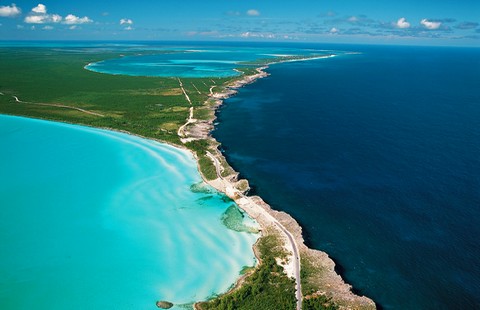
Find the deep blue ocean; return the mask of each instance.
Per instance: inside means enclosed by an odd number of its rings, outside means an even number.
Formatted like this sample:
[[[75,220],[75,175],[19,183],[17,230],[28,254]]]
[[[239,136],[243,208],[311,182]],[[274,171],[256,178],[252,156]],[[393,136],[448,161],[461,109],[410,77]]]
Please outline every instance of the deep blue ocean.
[[[330,59],[274,65],[267,70],[270,76],[240,90],[238,95],[227,100],[217,115],[219,123],[213,135],[222,143],[228,160],[253,186],[253,193],[261,195],[273,208],[290,213],[302,226],[309,245],[327,252],[336,261],[338,270],[357,292],[372,298],[384,309],[480,309],[480,49],[427,47],[338,46],[334,48],[361,53],[340,56]]]

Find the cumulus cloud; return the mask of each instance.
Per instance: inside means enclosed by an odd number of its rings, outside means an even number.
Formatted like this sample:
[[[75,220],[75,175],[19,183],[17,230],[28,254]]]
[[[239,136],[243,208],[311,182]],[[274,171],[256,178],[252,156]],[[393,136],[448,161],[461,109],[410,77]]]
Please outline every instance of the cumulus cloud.
[[[332,34],[335,34],[339,32],[339,30],[337,28],[333,27],[328,31]]]
[[[27,23],[32,24],[37,24],[54,23],[58,23],[62,21],[62,17],[60,15],[56,14],[42,14],[40,15],[30,15],[26,17],[24,21]]]
[[[14,17],[20,14],[21,13],[21,9],[16,6],[15,4],[11,4],[10,6],[0,6],[0,17]]]
[[[25,18],[25,22],[31,24],[41,24],[46,22],[46,16],[44,15],[31,15],[33,16],[28,16]]]
[[[86,16],[81,18],[76,16],[72,14],[70,14],[66,16],[64,20],[64,24],[73,25],[89,23],[93,22],[91,19]]]
[[[430,21],[426,19],[422,19],[420,23],[421,24],[427,29],[431,30],[435,30],[439,28],[440,27],[442,23],[440,22]]]
[[[42,4],[38,4],[36,7],[32,8],[32,9],[29,15],[25,17],[24,21],[27,23],[32,24],[58,23],[62,21],[62,17],[60,15],[56,14],[47,14],[47,10],[46,6]]]
[[[32,8],[32,12],[42,14],[46,14],[47,12],[46,6],[42,4],[38,4],[36,7]]]
[[[57,14],[47,14],[47,8],[44,4],[39,4],[32,9],[29,15],[25,17],[24,22],[30,24],[42,24],[55,23],[59,23],[63,21],[63,23],[69,25],[73,25],[89,23],[94,22],[89,18],[85,16],[81,18],[76,16],[72,14],[67,15],[65,18]]]
[[[132,25],[133,23],[134,22],[130,19],[121,19],[120,21],[120,25],[125,25],[123,24]]]
[[[410,23],[405,20],[407,19],[403,17],[399,19],[398,20],[395,25],[396,25],[397,28],[405,29],[410,27]]]
[[[123,30],[131,31],[129,30],[133,30],[134,29],[130,26],[127,27]]]
[[[260,14],[261,13],[257,10],[255,9],[251,9],[247,11],[247,15],[252,16],[259,16]]]

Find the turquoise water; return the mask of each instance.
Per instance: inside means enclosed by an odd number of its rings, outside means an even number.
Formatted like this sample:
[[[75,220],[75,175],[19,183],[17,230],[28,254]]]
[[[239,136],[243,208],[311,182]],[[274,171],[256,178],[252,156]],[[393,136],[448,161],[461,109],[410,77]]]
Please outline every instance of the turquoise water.
[[[222,46],[208,45],[188,47],[151,46],[122,47],[112,48],[119,52],[137,52],[136,56],[121,57],[88,64],[85,68],[89,70],[101,73],[120,75],[170,77],[197,78],[219,78],[239,76],[240,72],[236,70],[246,66],[253,61],[268,59],[273,59],[281,55],[303,55],[324,54],[325,50],[301,49],[282,47],[266,47]],[[156,53],[152,55],[145,55],[144,52]]]
[[[201,77],[228,77],[240,75],[240,72],[233,70],[241,66],[237,62],[229,60],[221,60],[210,57],[203,57],[205,53],[187,53],[169,54],[148,55],[124,57],[99,62],[90,64],[85,67],[86,69],[97,72],[111,74],[137,76],[179,77],[188,77],[192,78]]]
[[[242,267],[256,263],[251,247],[259,235],[228,230],[223,224],[222,215],[233,203],[207,186],[200,191],[190,188],[201,181],[194,158],[188,152],[163,144],[120,133],[67,124],[0,115],[0,295],[1,309],[156,309],[155,301],[166,300],[179,305],[205,299],[213,294],[226,291],[237,278]]]

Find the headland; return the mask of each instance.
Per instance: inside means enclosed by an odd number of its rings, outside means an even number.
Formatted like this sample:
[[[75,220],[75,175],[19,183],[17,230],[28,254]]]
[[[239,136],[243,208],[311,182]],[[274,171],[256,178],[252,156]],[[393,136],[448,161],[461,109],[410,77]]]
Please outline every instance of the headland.
[[[214,147],[207,151],[207,155],[215,165],[216,178],[211,179],[203,175],[206,182],[235,201],[237,205],[260,224],[263,237],[274,235],[279,242],[283,256],[275,258],[278,265],[282,266],[288,277],[295,279],[295,287],[296,309],[302,309],[303,300],[325,299],[340,309],[376,309],[375,303],[367,297],[355,295],[352,291],[352,287],[344,281],[335,271],[335,263],[324,252],[308,248],[305,244],[302,234],[302,229],[296,220],[286,213],[274,210],[259,196],[248,196],[249,189],[248,180],[238,178],[239,174],[230,167],[218,147],[219,143],[212,137],[211,132],[214,128],[215,117],[203,122],[188,118],[180,133],[182,143],[186,143],[196,140],[206,140]],[[276,62],[272,62],[257,68],[251,74],[246,75],[227,84],[221,91],[211,94],[205,105],[210,107],[215,112],[222,104],[224,100],[233,96],[243,87],[269,75],[265,70],[271,65],[284,62],[304,61],[334,57],[336,55],[328,55],[324,56],[306,57],[288,59],[287,57]],[[261,264],[262,260],[257,243],[254,250]],[[200,303],[197,307],[201,309],[209,309]]]

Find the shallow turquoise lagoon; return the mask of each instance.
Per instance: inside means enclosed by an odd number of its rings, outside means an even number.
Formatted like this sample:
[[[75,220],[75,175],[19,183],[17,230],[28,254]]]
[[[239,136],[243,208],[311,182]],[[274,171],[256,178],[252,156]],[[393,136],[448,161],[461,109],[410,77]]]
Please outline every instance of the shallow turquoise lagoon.
[[[237,76],[242,74],[234,69],[242,66],[235,61],[216,59],[209,53],[207,58],[204,52],[198,53],[187,53],[169,54],[146,55],[123,57],[89,64],[85,68],[92,71],[103,73],[119,75],[142,76],[173,77],[195,78],[210,77],[216,78]]]
[[[227,290],[237,278],[242,267],[256,263],[251,247],[259,235],[228,230],[222,223],[222,215],[233,202],[209,187],[197,185],[201,182],[194,159],[188,152],[163,144],[120,133],[66,124],[0,115],[0,305],[2,309],[156,309],[155,301],[166,300],[175,303],[177,308]]]
[[[196,48],[194,47],[183,48],[177,47],[140,47],[125,49],[125,47],[114,49],[119,52],[135,51],[138,55],[110,59],[89,64],[85,68],[89,70],[101,73],[120,75],[141,76],[173,77],[188,78],[221,78],[238,76],[242,74],[237,69],[247,66],[253,62],[264,59],[274,59],[280,56],[291,55],[311,55],[326,52],[322,50],[312,50],[289,48],[278,48],[272,47],[254,48],[234,46],[227,47],[201,46]],[[146,52],[155,52],[155,54],[143,54]]]

